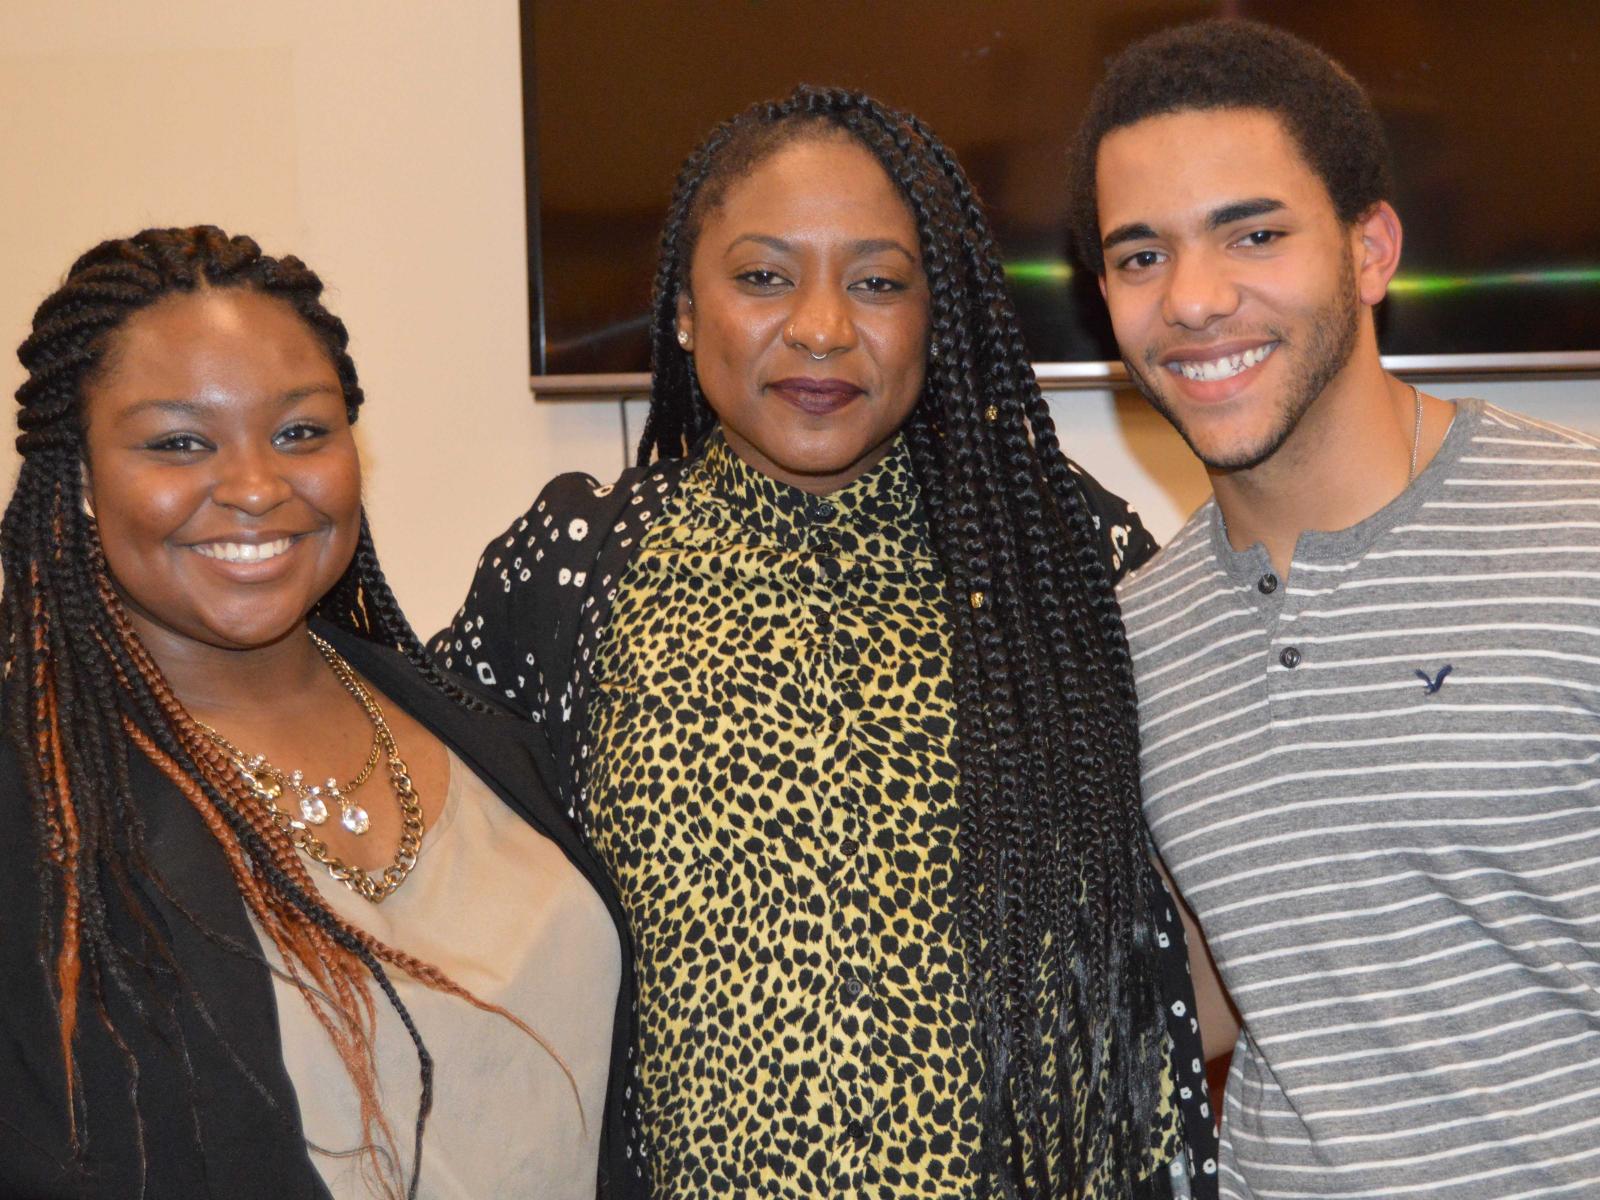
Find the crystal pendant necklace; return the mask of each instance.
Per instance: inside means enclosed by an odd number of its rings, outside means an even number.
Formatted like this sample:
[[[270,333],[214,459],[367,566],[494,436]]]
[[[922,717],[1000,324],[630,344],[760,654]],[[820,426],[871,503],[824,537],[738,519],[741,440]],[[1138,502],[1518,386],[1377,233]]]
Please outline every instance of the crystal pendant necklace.
[[[341,826],[354,835],[364,835],[370,827],[370,814],[354,800],[352,794],[369,778],[381,755],[382,741],[375,731],[372,747],[366,762],[359,773],[343,786],[331,776],[321,785],[306,786],[303,771],[297,769],[284,773],[259,754],[244,758],[240,752],[212,729],[202,726],[211,738],[240,761],[258,795],[277,804],[287,791],[295,800],[300,820],[311,826],[322,826],[330,817],[328,802],[333,801],[339,810]]]
[[[330,817],[329,800],[338,806],[341,825],[354,836],[364,835],[370,827],[370,815],[352,796],[371,775],[383,751],[383,728],[375,723],[372,746],[365,764],[349,782],[341,785],[333,776],[320,785],[306,786],[304,772],[298,769],[285,771],[273,765],[261,754],[249,755],[207,724],[197,722],[208,737],[234,759],[260,798],[279,805],[288,794],[301,822],[311,826],[323,826]]]
[[[373,747],[363,768],[349,783],[341,785],[332,777],[323,784],[306,787],[302,770],[284,772],[259,754],[248,754],[204,722],[196,722],[206,737],[225,753],[257,799],[264,803],[276,824],[302,853],[325,866],[333,877],[369,902],[378,903],[398,889],[415,865],[425,830],[419,798],[379,705],[348,664],[330,644],[312,632],[312,640],[345,689],[358,701],[374,728]],[[400,841],[392,864],[375,876],[334,856],[311,829],[328,821],[330,799],[340,809],[340,824],[353,835],[364,835],[370,826],[370,816],[350,795],[370,778],[380,757],[386,758],[391,787],[401,814]],[[284,806],[285,795],[293,796],[292,809]]]

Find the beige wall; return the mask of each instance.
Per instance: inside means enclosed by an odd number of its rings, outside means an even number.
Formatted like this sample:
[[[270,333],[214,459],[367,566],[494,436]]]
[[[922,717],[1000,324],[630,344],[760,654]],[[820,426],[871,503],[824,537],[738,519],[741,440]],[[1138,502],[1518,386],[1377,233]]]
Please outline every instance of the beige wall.
[[[514,0],[273,0],[252,6],[201,0],[2,0],[0,15],[0,342],[12,347],[24,336],[32,310],[83,248],[146,225],[209,222],[255,236],[269,252],[298,252],[330,283],[329,304],[347,321],[370,404],[361,426],[370,511],[388,574],[418,628],[426,633],[447,619],[462,596],[479,548],[558,470],[612,473],[623,463],[623,420],[616,401],[532,402],[528,394],[518,24]],[[1171,433],[1134,398],[1098,392],[1060,395],[1052,402],[1067,445],[1082,462],[1133,499],[1159,537],[1167,535],[1205,493],[1204,477]],[[1475,391],[1507,405],[1600,430],[1600,390],[1592,381],[1432,389],[1449,395]],[[8,397],[21,377],[8,348],[0,367],[0,386]],[[628,430],[637,437],[643,406],[629,404]],[[0,479],[9,480],[15,456],[0,452]]]
[[[0,388],[9,398],[22,376],[13,354],[38,301],[54,287],[74,256],[98,240],[152,225],[211,223],[255,236],[269,252],[297,252],[330,283],[329,305],[347,321],[370,404],[361,424],[370,510],[388,574],[417,626],[427,631],[446,620],[459,602],[479,550],[549,474],[572,465],[610,471],[621,457],[616,404],[536,405],[529,398],[518,18],[514,0],[274,0],[252,5],[196,0],[5,0],[0,5],[0,322]],[[8,485],[16,463],[8,445],[0,455],[0,481]]]

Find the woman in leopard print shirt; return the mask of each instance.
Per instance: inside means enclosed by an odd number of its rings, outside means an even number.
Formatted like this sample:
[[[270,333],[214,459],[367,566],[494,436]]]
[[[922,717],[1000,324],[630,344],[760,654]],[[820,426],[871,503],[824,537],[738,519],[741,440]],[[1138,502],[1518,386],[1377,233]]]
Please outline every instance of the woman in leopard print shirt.
[[[1155,549],[1135,516],[1063,457],[1019,338],[994,244],[969,184],[947,150],[915,119],[848,92],[804,89],[719,127],[683,167],[668,220],[655,290],[652,406],[638,467],[613,486],[563,476],[486,552],[467,603],[435,652],[540,719],[569,771],[563,795],[623,893],[638,957],[636,1158],[660,1195],[1113,1197],[1214,1194],[1213,1146],[1180,929],[1152,864],[1139,806],[1134,691],[1112,583]]]

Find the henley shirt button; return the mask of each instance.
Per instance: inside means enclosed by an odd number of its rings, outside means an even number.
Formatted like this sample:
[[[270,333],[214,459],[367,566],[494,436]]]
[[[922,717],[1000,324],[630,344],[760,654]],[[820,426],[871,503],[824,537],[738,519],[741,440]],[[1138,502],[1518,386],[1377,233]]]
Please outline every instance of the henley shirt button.
[[[836,508],[832,503],[824,502],[817,505],[815,511],[815,515],[818,520],[826,521],[831,519],[835,516]]]
[[[865,1138],[866,1132],[862,1122],[853,1118],[845,1127],[845,1135],[849,1138],[853,1140],[859,1141]]]
[[[1265,595],[1269,595],[1273,593],[1277,590],[1279,583],[1278,578],[1273,574],[1269,572],[1262,575],[1258,581],[1257,587],[1260,592]]]
[[[841,842],[839,849],[842,855],[846,857],[853,857],[859,852],[859,845],[856,840],[848,838]]]
[[[1296,648],[1292,646],[1283,649],[1278,659],[1284,668],[1293,669],[1300,664],[1302,657],[1300,651]]]
[[[858,978],[850,977],[845,982],[845,989],[848,994],[852,996],[856,996],[860,994],[863,986],[861,982]]]

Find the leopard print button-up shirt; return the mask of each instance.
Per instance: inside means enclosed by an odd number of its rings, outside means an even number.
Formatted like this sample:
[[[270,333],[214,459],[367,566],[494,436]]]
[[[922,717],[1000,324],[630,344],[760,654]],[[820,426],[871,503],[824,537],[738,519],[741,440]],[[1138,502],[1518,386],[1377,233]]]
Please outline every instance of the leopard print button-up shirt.
[[[621,579],[595,664],[584,797],[588,835],[616,880],[632,924],[637,958],[640,1098],[657,1196],[670,1197],[966,1196],[976,1192],[982,1074],[956,922],[957,775],[942,574],[929,542],[904,446],[842,491],[818,498],[754,472],[717,439],[665,503]],[[1178,1154],[1177,1110],[1168,1108],[1151,1136],[1152,1168]]]

